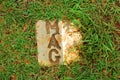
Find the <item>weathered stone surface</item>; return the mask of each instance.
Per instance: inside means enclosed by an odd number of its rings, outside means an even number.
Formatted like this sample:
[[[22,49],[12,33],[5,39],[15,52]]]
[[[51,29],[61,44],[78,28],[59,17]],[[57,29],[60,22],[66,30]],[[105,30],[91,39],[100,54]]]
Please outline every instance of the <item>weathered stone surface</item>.
[[[36,24],[36,34],[37,38],[38,54],[38,62],[42,65],[48,66],[50,65],[54,65],[70,63],[74,61],[79,60],[78,51],[75,47],[78,43],[81,43],[82,37],[79,31],[74,27],[72,23],[67,22],[63,21],[47,21],[39,20]]]

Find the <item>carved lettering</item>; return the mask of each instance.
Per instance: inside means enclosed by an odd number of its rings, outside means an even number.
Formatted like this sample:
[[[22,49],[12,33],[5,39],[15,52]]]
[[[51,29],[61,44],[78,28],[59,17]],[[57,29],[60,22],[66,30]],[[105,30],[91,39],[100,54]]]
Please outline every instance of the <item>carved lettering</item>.
[[[60,55],[54,57],[57,59],[55,61],[52,59],[52,55],[53,53],[58,54],[59,54],[57,50],[55,49],[51,49],[49,52],[49,59],[52,64],[58,64],[60,60]]]
[[[55,34],[52,34],[52,36],[50,40],[50,44],[49,42],[48,48],[52,48],[50,47],[53,46],[59,49],[61,49],[61,47],[60,47],[58,42],[55,37]]]
[[[48,48],[51,48],[51,46],[55,47],[59,49],[61,49],[61,48],[58,42],[55,37],[56,34],[59,34],[59,31],[58,22],[56,22],[52,25],[51,26],[50,22],[46,22],[46,28],[47,34],[50,34],[50,29],[55,29],[55,33],[52,34],[50,41],[48,45]],[[49,52],[49,59],[52,64],[58,64],[60,61],[60,54],[59,56],[55,56],[56,60],[54,61],[52,58],[53,53],[58,54],[60,53],[55,49],[51,49]]]
[[[52,25],[51,26],[50,22],[46,22],[46,28],[47,34],[50,34],[50,28],[53,29],[57,30],[56,31],[55,35],[56,34],[59,34],[59,30],[58,23],[56,22]]]

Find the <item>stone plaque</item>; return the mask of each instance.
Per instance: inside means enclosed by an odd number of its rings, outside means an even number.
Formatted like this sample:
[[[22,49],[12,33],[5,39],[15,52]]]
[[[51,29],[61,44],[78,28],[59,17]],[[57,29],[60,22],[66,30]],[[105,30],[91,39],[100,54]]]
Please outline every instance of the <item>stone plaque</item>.
[[[76,60],[79,60],[78,51],[75,47],[78,43],[82,43],[80,42],[82,38],[82,37],[80,33],[80,31],[77,31],[79,30],[75,28],[73,24],[68,22],[62,21],[47,21],[39,20],[36,24],[36,33],[37,39],[38,55],[38,62],[42,65],[48,66],[53,65],[64,64],[69,63]]]

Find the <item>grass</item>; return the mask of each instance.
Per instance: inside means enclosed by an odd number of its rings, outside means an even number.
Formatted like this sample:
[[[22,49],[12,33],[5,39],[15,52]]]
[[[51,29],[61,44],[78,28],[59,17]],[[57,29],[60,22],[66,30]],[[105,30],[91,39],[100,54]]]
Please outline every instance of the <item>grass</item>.
[[[120,1],[118,0],[96,0],[94,3],[94,0],[40,0],[0,0],[0,80],[60,80],[114,80],[119,80],[120,78],[120,24]],[[35,24],[39,19],[48,20],[56,19],[57,20],[61,20],[63,19],[68,20],[75,23],[81,30],[83,36],[83,40],[84,44],[82,47],[80,45],[80,56],[82,56],[84,60],[80,62],[78,62],[65,66],[64,65],[49,67],[43,67],[39,65],[38,64],[36,57],[37,51],[35,35]]]

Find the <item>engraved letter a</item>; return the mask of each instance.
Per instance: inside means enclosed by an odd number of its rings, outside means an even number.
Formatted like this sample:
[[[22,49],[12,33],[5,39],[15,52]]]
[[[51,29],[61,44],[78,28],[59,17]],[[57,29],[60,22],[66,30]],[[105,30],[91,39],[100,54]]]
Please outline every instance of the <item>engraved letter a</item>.
[[[48,46],[48,48],[52,48],[50,47],[53,46],[59,49],[61,49],[61,47],[60,47],[58,42],[55,37],[56,34],[52,34],[52,36],[50,40],[50,42]]]

